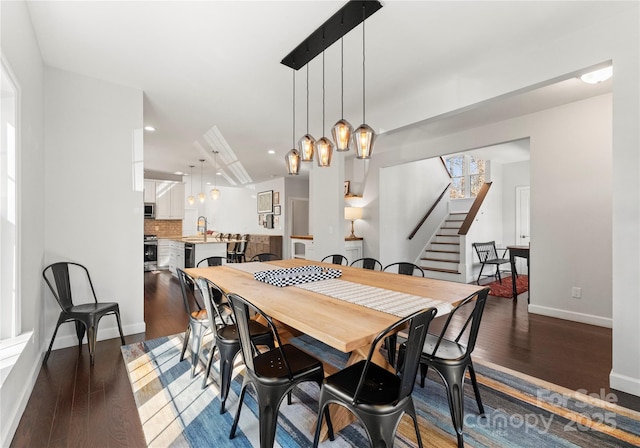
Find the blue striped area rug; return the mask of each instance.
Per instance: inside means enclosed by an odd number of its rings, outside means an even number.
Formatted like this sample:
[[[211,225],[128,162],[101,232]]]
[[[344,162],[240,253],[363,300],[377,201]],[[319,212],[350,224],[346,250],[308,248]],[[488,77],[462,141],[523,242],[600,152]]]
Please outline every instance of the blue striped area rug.
[[[475,365],[486,414],[480,417],[469,383],[465,387],[465,447],[640,447],[640,413],[615,405],[615,395],[598,397],[576,392],[503,368],[475,360]],[[227,404],[227,413],[220,415],[219,409],[218,371],[212,372],[207,389],[201,389],[204,366],[202,358],[195,378],[191,379],[190,357],[178,362],[184,337],[180,334],[123,346],[122,351],[147,444],[154,447],[178,446],[193,447],[259,447],[257,408],[252,388],[247,392],[236,437],[230,441],[228,435],[236,410],[242,379],[242,365],[238,361]],[[416,385],[413,393],[424,445],[432,447],[455,447],[456,443],[444,387],[431,370],[424,389]],[[294,391],[293,403],[289,405],[284,401],[280,408],[276,438],[276,447],[290,448],[311,446],[317,411],[318,386],[307,382]],[[345,355],[305,336],[289,341],[339,368],[347,361]],[[335,442],[325,441],[319,446],[336,448],[370,446],[366,434],[357,422],[338,433]],[[398,430],[394,447],[417,447],[411,419],[405,415]]]

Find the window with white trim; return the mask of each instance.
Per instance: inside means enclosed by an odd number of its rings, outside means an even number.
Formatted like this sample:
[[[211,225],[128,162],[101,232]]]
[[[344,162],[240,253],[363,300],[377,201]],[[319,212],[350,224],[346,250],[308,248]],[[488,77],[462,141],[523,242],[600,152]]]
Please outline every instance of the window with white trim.
[[[18,221],[17,199],[18,195],[17,163],[18,155],[18,103],[19,99],[17,86],[6,63],[3,58],[0,76],[0,202],[0,340],[15,338],[20,332],[20,299],[18,285]]]
[[[458,154],[444,158],[445,164],[451,176],[450,198],[455,199],[472,198],[476,197],[481,187],[485,182],[485,171],[486,165],[485,160],[480,159],[468,154]]]

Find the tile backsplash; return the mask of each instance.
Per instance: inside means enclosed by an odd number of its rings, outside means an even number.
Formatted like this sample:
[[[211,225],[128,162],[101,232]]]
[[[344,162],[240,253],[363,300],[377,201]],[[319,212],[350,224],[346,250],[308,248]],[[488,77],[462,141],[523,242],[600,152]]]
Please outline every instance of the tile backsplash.
[[[182,236],[182,220],[162,220],[144,219],[144,234],[152,234],[156,235],[160,238],[167,237]]]

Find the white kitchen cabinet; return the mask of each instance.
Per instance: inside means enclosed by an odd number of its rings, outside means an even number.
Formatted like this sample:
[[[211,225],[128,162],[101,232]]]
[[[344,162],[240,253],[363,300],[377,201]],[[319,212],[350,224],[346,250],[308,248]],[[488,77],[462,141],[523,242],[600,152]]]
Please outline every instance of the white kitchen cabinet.
[[[145,203],[156,203],[156,181],[150,180],[144,180],[144,188],[143,197]]]
[[[184,253],[185,251],[183,242],[171,240],[170,243],[170,256],[169,269],[173,275],[177,276],[176,268],[184,269]]]
[[[157,262],[157,269],[161,270],[164,269],[168,269],[170,265],[171,249],[171,240],[167,239],[158,239]]]
[[[170,181],[156,181],[156,219],[184,219],[184,184]]]

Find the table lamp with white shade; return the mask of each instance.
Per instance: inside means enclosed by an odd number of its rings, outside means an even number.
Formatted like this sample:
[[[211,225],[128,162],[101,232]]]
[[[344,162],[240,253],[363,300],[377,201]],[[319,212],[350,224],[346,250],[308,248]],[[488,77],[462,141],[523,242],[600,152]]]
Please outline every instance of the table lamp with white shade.
[[[344,212],[345,220],[351,220],[351,233],[349,238],[357,238],[354,232],[354,221],[357,219],[362,219],[363,213],[363,209],[360,207],[345,207]]]

